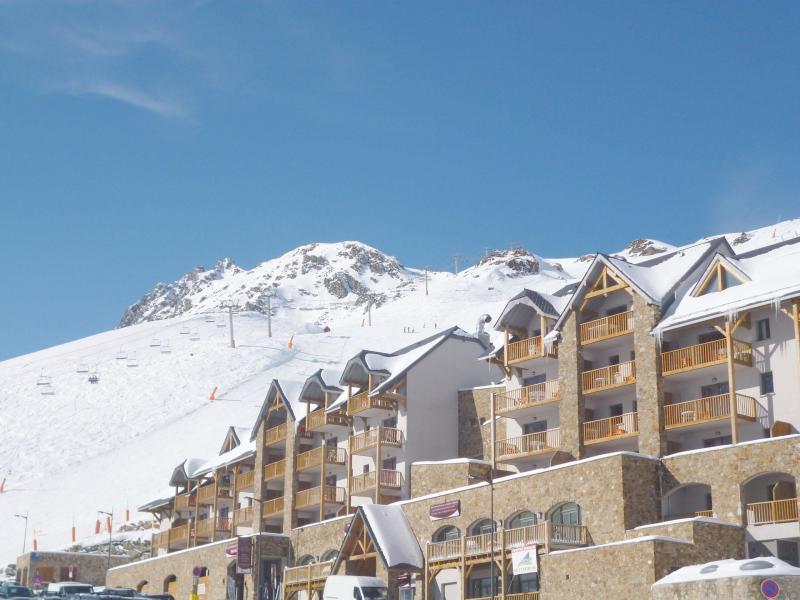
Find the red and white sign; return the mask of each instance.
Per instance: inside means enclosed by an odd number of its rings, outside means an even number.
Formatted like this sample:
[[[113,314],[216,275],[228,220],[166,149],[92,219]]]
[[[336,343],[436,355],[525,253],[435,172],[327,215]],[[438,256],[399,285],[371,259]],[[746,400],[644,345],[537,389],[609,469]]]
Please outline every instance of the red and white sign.
[[[429,510],[429,516],[432,521],[455,517],[460,516],[460,500],[455,500],[431,506]]]

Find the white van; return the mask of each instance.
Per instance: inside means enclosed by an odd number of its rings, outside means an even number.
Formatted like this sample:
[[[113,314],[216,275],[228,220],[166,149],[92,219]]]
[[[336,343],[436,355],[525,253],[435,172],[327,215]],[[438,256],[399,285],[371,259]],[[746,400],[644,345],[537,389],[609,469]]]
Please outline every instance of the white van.
[[[66,596],[79,593],[93,593],[93,586],[89,584],[79,583],[78,582],[66,581],[67,582],[51,583],[49,584],[46,592],[46,596]]]
[[[376,577],[337,575],[332,575],[326,579],[323,595],[323,600],[387,600],[388,596],[388,590],[385,582]]]

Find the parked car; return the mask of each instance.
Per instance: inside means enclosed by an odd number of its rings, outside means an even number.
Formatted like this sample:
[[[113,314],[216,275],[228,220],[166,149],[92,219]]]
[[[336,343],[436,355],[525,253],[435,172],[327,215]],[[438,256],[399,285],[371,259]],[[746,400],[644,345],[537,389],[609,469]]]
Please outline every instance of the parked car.
[[[31,589],[24,586],[7,582],[0,585],[0,598],[8,599],[9,598],[29,598],[34,596],[34,595]]]
[[[97,594],[109,595],[128,598],[134,598],[138,595],[135,589],[129,588],[116,588],[104,586],[94,587],[94,593]]]
[[[93,591],[93,586],[89,584],[74,582],[68,582],[49,583],[45,594],[47,596],[65,597],[75,594],[80,594],[84,593],[91,594]]]
[[[141,594],[134,600],[175,600],[171,594]]]

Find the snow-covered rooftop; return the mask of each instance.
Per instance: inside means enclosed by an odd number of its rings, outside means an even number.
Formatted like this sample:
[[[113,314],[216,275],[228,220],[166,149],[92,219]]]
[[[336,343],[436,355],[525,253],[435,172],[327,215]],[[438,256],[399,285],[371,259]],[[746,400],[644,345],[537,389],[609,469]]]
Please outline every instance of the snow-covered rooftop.
[[[679,583],[737,577],[768,577],[783,576],[800,577],[800,569],[793,566],[775,557],[760,557],[741,560],[730,559],[683,567],[673,572],[656,582],[653,586],[661,586]]]
[[[401,567],[402,568],[423,569],[424,561],[421,549],[402,508],[396,505],[385,505],[370,504],[359,507],[375,543],[385,562],[387,568]]]

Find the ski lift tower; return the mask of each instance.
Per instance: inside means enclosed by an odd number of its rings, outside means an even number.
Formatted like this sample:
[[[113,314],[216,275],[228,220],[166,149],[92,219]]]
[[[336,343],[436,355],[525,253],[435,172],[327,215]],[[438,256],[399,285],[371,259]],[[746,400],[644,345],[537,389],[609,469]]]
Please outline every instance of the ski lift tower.
[[[228,310],[229,322],[229,327],[230,347],[234,348],[236,347],[234,335],[233,320],[233,313],[234,311],[238,312],[239,308],[238,304],[227,304],[220,307]]]

